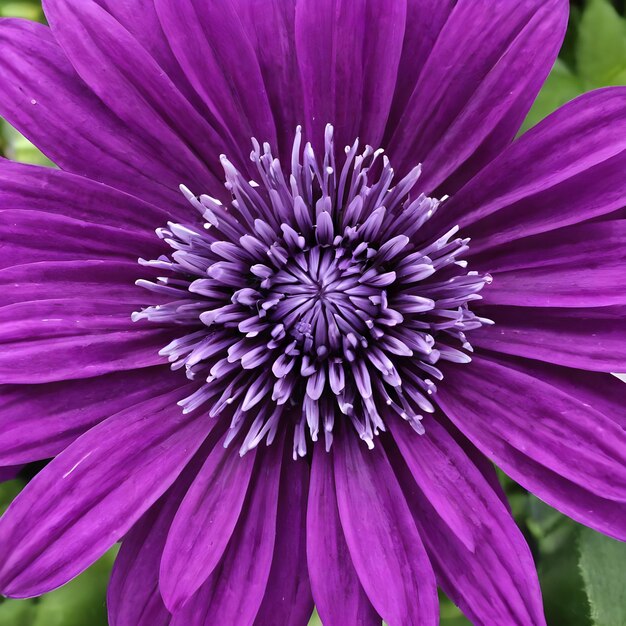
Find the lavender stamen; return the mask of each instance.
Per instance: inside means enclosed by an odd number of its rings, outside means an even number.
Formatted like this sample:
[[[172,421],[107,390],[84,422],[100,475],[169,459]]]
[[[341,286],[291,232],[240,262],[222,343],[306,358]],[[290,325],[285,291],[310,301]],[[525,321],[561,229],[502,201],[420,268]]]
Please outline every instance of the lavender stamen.
[[[221,159],[232,200],[228,206],[206,195],[196,197],[183,185],[181,191],[206,222],[201,226],[171,223],[156,232],[174,251],[171,256],[140,263],[171,273],[155,282],[141,280],[136,283],[170,300],[135,313],[132,319],[189,326],[189,330],[162,350],[174,369],[184,369],[190,379],[204,381],[198,390],[180,403],[186,413],[203,406],[210,417],[226,414],[230,420],[229,442],[247,428],[239,451],[242,455],[266,440],[269,444],[281,426],[291,423],[294,429],[293,458],[307,455],[308,441],[317,442],[322,435],[329,450],[336,427],[349,425],[370,448],[385,425],[385,416],[392,412],[407,420],[417,433],[424,434],[423,416],[435,410],[430,400],[443,376],[438,362],[469,363],[472,349],[467,333],[491,321],[473,315],[468,306],[492,278],[469,270],[460,258],[468,249],[469,240],[457,237],[458,227],[431,241],[420,240],[420,229],[435,213],[443,202],[414,193],[422,169],[418,166],[394,185],[394,170],[382,151],[367,146],[359,155],[359,141],[345,149],[345,161],[336,166],[332,125],[326,128],[324,155],[320,161],[309,143],[302,148],[302,129],[297,127],[289,173],[285,173],[268,145],[253,140],[251,159],[259,173],[258,182],[248,182],[224,155]]]

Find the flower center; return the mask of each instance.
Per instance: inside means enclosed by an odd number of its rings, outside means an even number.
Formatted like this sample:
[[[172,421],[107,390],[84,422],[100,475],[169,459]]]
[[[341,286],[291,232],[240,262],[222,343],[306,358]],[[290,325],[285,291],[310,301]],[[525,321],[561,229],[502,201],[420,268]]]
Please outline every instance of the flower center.
[[[392,282],[396,276],[391,271],[385,279],[379,277],[380,266],[366,258],[365,250],[359,253],[351,243],[337,240],[336,244],[318,245],[295,253],[280,270],[265,279],[261,285],[261,309],[267,308],[268,321],[280,330],[280,336],[291,337],[295,341],[288,351],[296,349],[311,358],[322,361],[334,358],[352,360],[354,352],[360,345],[366,347],[374,340],[370,332],[384,312],[385,291],[382,286],[366,284],[369,276],[376,276],[378,282]]]
[[[208,196],[197,197],[182,188],[190,203],[203,215],[204,224],[170,224],[156,233],[174,249],[172,256],[140,263],[164,270],[168,274],[155,282],[139,281],[140,285],[164,295],[164,304],[134,314],[133,319],[175,324],[188,330],[161,351],[176,369],[184,368],[189,378],[200,382],[197,391],[181,403],[186,412],[203,406],[211,418],[222,414],[230,420],[229,442],[240,436],[242,455],[265,439],[271,441],[280,426],[294,430],[294,457],[306,455],[308,441],[317,441],[322,431],[328,449],[336,428],[352,427],[370,447],[392,412],[406,420],[421,434],[423,414],[435,410],[430,399],[443,375],[437,364],[441,361],[470,362],[467,332],[491,321],[475,316],[468,307],[491,277],[468,271],[462,258],[470,240],[457,238],[457,227],[433,240],[420,238],[420,230],[442,203],[413,192],[420,175],[419,167],[394,185],[394,173],[387,158],[368,146],[360,154],[358,141],[345,149],[345,159],[336,164],[332,127],[328,126],[324,158],[319,161],[309,143],[302,150],[301,129],[296,132],[290,175],[286,176],[268,146],[253,142],[252,160],[258,168],[259,182],[248,182],[225,157],[221,157],[232,202],[227,206]]]

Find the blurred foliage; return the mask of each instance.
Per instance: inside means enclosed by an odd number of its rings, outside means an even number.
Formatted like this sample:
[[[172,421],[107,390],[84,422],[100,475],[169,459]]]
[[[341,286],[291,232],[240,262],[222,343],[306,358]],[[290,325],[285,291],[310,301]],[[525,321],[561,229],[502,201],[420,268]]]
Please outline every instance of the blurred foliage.
[[[53,166],[52,162],[43,155],[35,146],[8,124],[0,122],[0,154],[15,161],[48,166]]]
[[[0,3],[0,16],[5,17],[18,17],[32,20],[43,21],[44,19],[43,12],[41,6],[41,2],[36,0],[2,0]]]
[[[508,478],[502,476],[501,480],[509,498],[515,519],[527,539],[536,562],[544,599],[544,606],[547,622],[551,626],[597,626],[590,619],[590,611],[584,585],[578,565],[579,557],[577,546],[577,538],[582,527],[553,509],[518,486]]]
[[[543,592],[547,621],[550,626],[626,626],[626,546],[576,524],[528,493],[505,476],[500,476],[516,520],[533,551]],[[563,104],[589,90],[604,86],[626,84],[626,0],[572,0],[570,25],[562,52],[522,129],[530,128]],[[106,626],[105,592],[115,552],[113,550],[82,575],[61,589],[35,600],[0,600],[0,626]],[[0,154],[19,161],[50,165],[49,161],[24,138],[0,119]],[[35,0],[0,0],[0,15],[44,21],[40,3]],[[466,626],[470,624],[443,594],[441,600],[441,626]],[[14,480],[0,485],[0,515],[21,489],[24,483]],[[319,618],[314,614],[310,626],[322,626]]]
[[[561,55],[536,101],[523,127],[523,131],[529,129],[555,110],[572,99],[590,90],[607,86],[626,85],[626,20],[623,15],[626,10],[626,2],[616,2],[612,3],[608,0],[588,0],[584,2],[577,2],[572,4],[568,34]]]

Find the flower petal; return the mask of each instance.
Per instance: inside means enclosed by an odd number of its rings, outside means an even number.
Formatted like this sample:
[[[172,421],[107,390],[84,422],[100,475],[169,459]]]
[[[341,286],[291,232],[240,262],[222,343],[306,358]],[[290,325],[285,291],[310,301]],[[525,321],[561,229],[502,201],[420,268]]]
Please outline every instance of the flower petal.
[[[506,507],[475,465],[447,431],[434,418],[428,421],[424,437],[417,437],[408,424],[396,420],[389,422],[397,449],[390,449],[389,454],[405,492],[416,523],[436,572],[438,583],[473,623],[522,624],[545,624],[540,590],[535,567],[529,548]],[[464,513],[466,517],[460,525],[457,521]]]
[[[407,8],[406,25],[403,44],[392,109],[386,134],[392,134],[396,129],[396,125],[402,115],[424,69],[426,63],[439,36],[455,5],[455,0],[407,0]]]
[[[276,131],[257,57],[249,37],[236,11],[237,7],[233,0],[215,0],[208,2],[193,0],[155,0],[155,6],[168,42],[185,73],[213,115],[223,134],[232,137],[232,146],[240,151],[248,152],[251,136],[276,146]],[[240,158],[239,154],[232,154],[233,158]]]
[[[141,403],[154,396],[154,388],[164,393],[185,383],[185,377],[172,372],[165,366],[125,372],[117,372],[96,378],[41,385],[2,385],[0,390],[3,400],[0,409],[0,465],[26,463],[54,457],[85,432],[110,416]]]
[[[48,27],[27,20],[1,19],[0,24],[0,43],[3,53],[0,62],[0,76],[3,86],[0,96],[0,114],[36,145],[42,152],[63,169],[104,183],[154,202],[185,206],[185,202],[178,190],[178,185],[186,180],[185,170],[156,147],[151,146],[111,112],[82,82],[59,47]]]
[[[139,369],[166,363],[166,358],[159,355],[159,351],[180,333],[180,329],[160,329],[133,323],[130,318],[133,307],[125,303],[118,304],[112,301],[67,299],[26,302],[0,307],[0,336],[6,348],[0,352],[0,384],[34,384],[81,378],[90,378],[118,371]]]
[[[471,340],[473,345],[488,350],[586,370],[605,372],[626,372],[626,328],[624,324],[626,306],[616,306],[582,309],[566,309],[483,306],[475,309],[477,314],[496,321],[494,326],[485,327],[472,331]]]
[[[128,232],[127,237],[133,237],[138,233],[149,234],[153,239],[155,229],[166,224],[173,216],[169,199],[165,210],[134,196],[87,178],[50,168],[23,164],[0,159],[0,206],[5,209],[30,211],[37,210],[111,227],[122,227]],[[193,214],[186,200],[185,211],[178,213],[182,219],[187,219]],[[177,201],[184,197],[178,190],[176,197]]]
[[[132,0],[128,2],[119,2],[119,0],[97,0],[95,1],[116,19],[124,28],[130,32],[149,53],[177,87],[196,108],[202,113],[206,112],[183,70],[178,63],[166,39],[155,7],[154,0]]]
[[[581,402],[590,406],[626,429],[626,413],[624,409],[624,395],[626,388],[623,382],[614,375],[577,370],[555,366],[545,363],[502,357],[508,365],[514,368],[519,367],[524,371],[532,370],[533,374],[545,382],[576,398]]]
[[[407,0],[390,0],[384,3],[361,0],[304,0],[296,3],[296,43],[303,88],[308,132],[315,146],[322,144],[326,123],[334,124],[338,146],[351,145],[357,137],[374,146],[380,145],[392,103],[405,30]],[[375,36],[370,36],[367,29],[375,23]]]
[[[54,35],[78,74],[99,98],[124,122],[157,150],[168,156],[168,162],[176,163],[187,172],[186,177],[178,182],[207,189],[221,189],[223,177],[219,163],[219,156],[225,145],[209,122],[194,108],[140,43],[114,17],[92,0],[44,0],[43,6]]]
[[[584,221],[622,208],[626,203],[626,182],[623,175],[626,164],[626,87],[613,87],[585,94],[555,112],[520,138],[447,202],[444,214],[435,217],[432,224],[433,229],[458,224],[472,239],[472,254],[525,237]]]
[[[402,115],[388,144],[390,157],[408,170],[420,161],[424,163],[422,186],[428,192],[438,187],[462,166],[474,170],[487,163],[514,138],[556,59],[567,26],[568,4],[565,0],[533,0],[512,5],[484,0],[460,0],[454,8],[441,32]]]
[[[170,626],[171,616],[163,602],[159,591],[158,574],[159,563],[168,529],[182,494],[168,492],[144,514],[124,539],[113,568],[107,594],[108,617],[110,626]]]
[[[303,123],[304,104],[296,54],[295,33],[295,12],[296,0],[235,0],[239,17],[247,29],[257,57],[275,124],[278,142],[278,152],[285,157],[291,154],[295,128]]]
[[[256,449],[241,457],[236,446],[224,447],[228,432],[209,455],[185,497],[173,521],[164,550],[160,572],[160,588],[166,605],[173,614],[179,610],[198,590],[211,574],[224,554],[242,510],[251,479],[256,453]]]
[[[309,465],[304,462],[292,462],[290,445],[285,445],[278,504],[276,539],[271,569],[264,598],[254,622],[254,626],[307,626],[313,610],[313,600],[311,594],[306,554],[306,532],[307,498],[309,490]]]
[[[136,261],[139,255],[150,258],[161,248],[155,236],[150,237],[147,233],[133,233],[121,227],[105,226],[68,217],[58,213],[35,210],[6,209],[0,211],[0,227],[3,235],[2,246],[0,250],[0,269],[17,265],[41,261],[72,261],[80,259],[106,259]],[[40,206],[46,207],[45,199]]]
[[[419,534],[399,485],[382,446],[378,445],[371,451],[351,433],[343,434],[333,445],[334,472],[339,513],[351,557],[360,580],[375,609],[390,626],[402,626],[406,624],[438,624],[438,602],[434,575]]]
[[[227,549],[218,567],[195,595],[173,618],[172,626],[212,626],[219,623],[251,626],[262,603],[270,572],[275,543],[279,485],[283,453],[284,437],[279,437],[273,444],[257,452],[257,462],[245,505]]]
[[[175,403],[190,392],[187,387],[148,401],[115,415],[85,434],[51,462],[20,494],[0,520],[0,543],[4,557],[0,567],[0,589],[5,596],[24,598],[42,594],[66,583],[96,560],[129,530],[143,514],[169,487],[209,433],[214,423],[202,416],[184,414]]]
[[[515,480],[544,500],[582,523],[622,539],[626,538],[626,432],[615,422],[581,400],[535,375],[531,366],[524,368],[518,363],[515,368],[502,361],[476,356],[471,366],[446,369],[446,384],[438,391],[438,403],[446,414],[473,443]]]
[[[540,307],[600,307],[614,305],[626,305],[626,220],[612,220],[600,222],[579,224],[517,241],[497,249],[493,255],[488,255],[478,263],[472,262],[472,269],[489,272],[493,275],[495,281],[483,293],[483,301],[489,305],[502,305]]]
[[[365,593],[353,565],[339,517],[333,470],[332,455],[323,450],[320,445],[315,445],[313,453],[307,517],[307,554],[313,594],[318,612],[325,626],[343,626],[347,624],[358,624],[362,626],[379,626],[381,621]]]
[[[482,481],[475,485],[466,483],[466,471],[469,464],[467,456],[462,452],[440,425],[431,420],[424,436],[418,438],[408,424],[394,419],[392,415],[388,421],[390,430],[400,453],[421,493],[436,510],[442,522],[468,552],[474,552],[482,530],[482,513],[476,506],[476,501],[485,496],[479,491]]]
[[[87,260],[67,261],[43,261],[18,265],[0,270],[0,289],[3,298],[2,306],[20,303],[46,300],[67,299],[96,299],[124,304],[136,307],[152,304],[150,296],[146,290],[140,289],[135,285],[135,280],[148,278],[151,272],[134,261],[108,260]]]
[[[108,616],[111,626],[169,626],[172,617],[163,602],[159,587],[159,568],[168,533],[175,515],[188,489],[207,456],[218,441],[222,429],[218,427],[214,429],[176,481],[164,495],[149,509],[124,538],[113,569],[107,595]]]

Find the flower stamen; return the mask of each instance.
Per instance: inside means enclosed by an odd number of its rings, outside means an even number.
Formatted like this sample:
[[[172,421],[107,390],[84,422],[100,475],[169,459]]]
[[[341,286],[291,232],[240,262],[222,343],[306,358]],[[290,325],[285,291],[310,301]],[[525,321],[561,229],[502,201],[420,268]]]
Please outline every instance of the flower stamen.
[[[296,130],[290,173],[286,175],[268,145],[253,140],[251,159],[258,171],[258,182],[249,182],[224,155],[221,160],[232,201],[228,206],[207,195],[197,197],[184,187],[180,189],[206,222],[202,225],[170,223],[156,232],[174,251],[170,256],[140,263],[166,271],[169,276],[137,284],[163,295],[165,303],[134,314],[132,319],[175,324],[190,330],[161,350],[175,370],[184,368],[189,379],[202,381],[197,391],[180,403],[186,413],[204,406],[209,416],[229,415],[231,442],[246,427],[240,450],[242,455],[265,439],[269,444],[280,427],[290,422],[294,430],[294,457],[307,455],[308,443],[323,437],[329,450],[337,424],[349,424],[370,448],[385,425],[385,416],[391,411],[410,423],[416,432],[424,433],[423,415],[435,411],[430,399],[443,376],[438,362],[469,363],[471,349],[467,333],[491,321],[473,315],[468,306],[492,278],[469,270],[462,259],[470,240],[459,238],[456,227],[434,240],[420,241],[420,229],[435,213],[443,202],[414,192],[422,169],[418,166],[394,185],[394,172],[384,152],[367,146],[360,154],[358,141],[345,149],[345,161],[336,167],[332,125],[326,129],[324,157],[319,161],[310,143],[302,147],[302,128]]]

